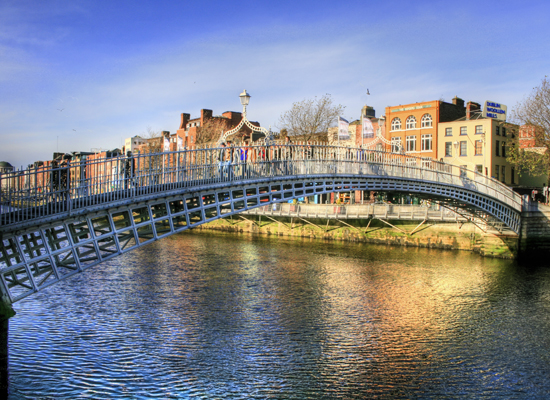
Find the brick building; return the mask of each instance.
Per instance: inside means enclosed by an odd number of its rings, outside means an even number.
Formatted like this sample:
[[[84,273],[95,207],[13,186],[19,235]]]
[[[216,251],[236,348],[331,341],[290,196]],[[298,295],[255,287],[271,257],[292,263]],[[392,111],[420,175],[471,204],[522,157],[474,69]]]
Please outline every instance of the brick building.
[[[462,99],[455,97],[452,103],[453,104],[438,100],[402,105],[390,107],[386,107],[386,117],[385,126],[389,141],[391,141],[391,151],[396,152],[403,152],[408,155],[437,159],[438,140],[437,135],[439,123],[444,122],[453,121],[466,115],[466,108]]]

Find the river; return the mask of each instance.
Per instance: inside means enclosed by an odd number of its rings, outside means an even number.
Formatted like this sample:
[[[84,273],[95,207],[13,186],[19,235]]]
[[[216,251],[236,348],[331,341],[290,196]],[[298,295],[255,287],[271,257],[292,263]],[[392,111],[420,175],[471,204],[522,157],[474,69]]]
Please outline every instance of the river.
[[[520,265],[513,261],[483,258],[473,253],[352,243],[286,239],[230,234],[188,232],[163,239],[105,262],[15,304],[17,315],[10,320],[9,399],[186,399],[229,399],[500,398],[550,398],[550,269],[545,265]]]

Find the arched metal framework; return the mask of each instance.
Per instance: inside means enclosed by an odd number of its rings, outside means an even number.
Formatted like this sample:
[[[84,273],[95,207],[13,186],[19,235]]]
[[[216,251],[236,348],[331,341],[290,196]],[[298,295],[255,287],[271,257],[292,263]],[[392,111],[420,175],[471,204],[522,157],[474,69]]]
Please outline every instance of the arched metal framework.
[[[254,146],[243,160],[241,149],[207,149],[139,156],[130,163],[124,158],[97,161],[88,165],[74,165],[68,174],[72,177],[86,176],[85,180],[75,179],[67,190],[43,188],[29,192],[25,189],[6,191],[11,195],[2,197],[3,203],[11,206],[2,215],[0,253],[0,288],[7,302],[15,302],[56,282],[108,259],[148,243],[202,224],[260,206],[305,196],[362,190],[414,193],[426,198],[459,207],[475,218],[490,222],[497,219],[517,233],[520,228],[521,198],[499,182],[452,166],[428,160],[388,153],[327,146]],[[1,176],[2,187],[16,184],[10,180],[21,175]],[[109,171],[95,176],[89,171]],[[124,170],[123,165],[131,165],[130,170]],[[55,171],[47,171],[53,177]]]

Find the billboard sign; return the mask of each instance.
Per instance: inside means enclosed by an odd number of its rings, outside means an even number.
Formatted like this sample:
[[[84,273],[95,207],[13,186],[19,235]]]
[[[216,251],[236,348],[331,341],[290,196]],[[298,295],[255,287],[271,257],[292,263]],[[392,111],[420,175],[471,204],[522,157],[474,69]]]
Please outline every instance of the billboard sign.
[[[496,102],[490,101],[486,101],[483,112],[483,116],[489,118],[497,119],[499,120],[506,121],[507,106]]]

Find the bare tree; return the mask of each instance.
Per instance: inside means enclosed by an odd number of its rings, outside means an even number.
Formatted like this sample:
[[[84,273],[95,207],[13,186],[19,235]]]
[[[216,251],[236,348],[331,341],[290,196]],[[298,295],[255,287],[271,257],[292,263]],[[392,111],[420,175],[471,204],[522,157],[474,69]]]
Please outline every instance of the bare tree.
[[[326,141],[326,135],[329,127],[336,124],[338,116],[341,115],[345,107],[341,105],[334,105],[329,93],[319,98],[307,99],[293,103],[292,108],[281,115],[279,120],[278,127],[287,130],[289,135],[294,136],[300,136],[305,140],[310,140],[318,134],[323,134]]]
[[[213,118],[209,118],[205,120],[202,126],[197,129],[196,142],[197,145],[210,144],[215,143],[221,138],[222,131],[226,132],[229,128],[229,120],[225,118],[220,118],[217,117]]]
[[[511,114],[512,120],[519,125],[526,125],[525,129],[534,134],[535,142],[535,147],[528,149],[521,149],[517,146],[513,146],[510,150],[508,157],[508,161],[516,165],[520,171],[526,171],[530,173],[537,174],[548,173],[550,165],[550,82],[545,75],[540,86],[533,88],[533,91],[521,102],[516,105]]]
[[[162,152],[164,145],[162,137],[163,136],[161,131],[157,131],[153,130],[151,126],[147,126],[146,131],[143,135],[143,138],[147,140],[147,146],[150,153],[155,153]]]

